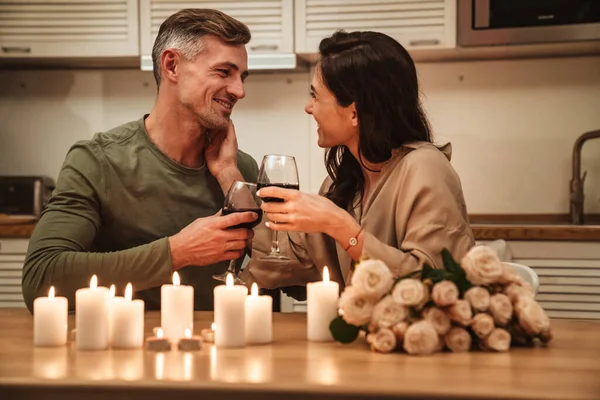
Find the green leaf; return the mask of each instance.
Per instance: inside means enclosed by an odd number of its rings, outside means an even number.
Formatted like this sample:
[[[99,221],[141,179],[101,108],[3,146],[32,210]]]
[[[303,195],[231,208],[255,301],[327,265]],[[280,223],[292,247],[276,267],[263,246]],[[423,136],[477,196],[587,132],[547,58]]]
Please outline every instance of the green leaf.
[[[350,343],[354,341],[358,336],[360,329],[359,327],[349,324],[344,320],[342,316],[339,316],[331,321],[329,328],[331,332],[334,339],[339,342],[344,343]]]
[[[473,285],[467,280],[465,271],[457,261],[455,261],[448,249],[444,248],[442,251],[442,257],[445,269],[450,272],[449,279],[455,283],[460,291],[461,295],[465,293]]]
[[[424,263],[422,269],[421,279],[423,280],[431,278],[430,277],[431,273],[435,271],[431,266],[426,263]]]

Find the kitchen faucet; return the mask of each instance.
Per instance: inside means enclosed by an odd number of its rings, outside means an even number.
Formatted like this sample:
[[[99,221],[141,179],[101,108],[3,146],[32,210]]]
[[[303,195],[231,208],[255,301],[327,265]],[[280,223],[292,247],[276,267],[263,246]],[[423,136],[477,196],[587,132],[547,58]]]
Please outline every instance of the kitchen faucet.
[[[581,176],[581,152],[583,145],[587,140],[595,138],[600,138],[600,130],[583,133],[578,137],[574,144],[572,158],[572,178],[570,182],[570,217],[573,224],[584,224],[584,196],[583,185],[587,172],[584,172],[583,176]]]

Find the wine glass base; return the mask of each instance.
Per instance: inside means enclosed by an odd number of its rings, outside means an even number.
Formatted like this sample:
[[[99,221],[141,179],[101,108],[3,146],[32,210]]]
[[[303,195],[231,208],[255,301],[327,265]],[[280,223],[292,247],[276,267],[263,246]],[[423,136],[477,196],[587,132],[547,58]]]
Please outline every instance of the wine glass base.
[[[223,282],[226,282],[227,275],[231,274],[230,272],[225,272],[225,273],[213,275],[213,279]],[[232,274],[233,275],[233,281],[234,285],[246,285],[246,282],[242,280],[239,276],[236,276]]]
[[[270,253],[270,254],[260,257],[259,260],[266,261],[285,262],[292,261],[291,259],[285,256],[278,253]]]

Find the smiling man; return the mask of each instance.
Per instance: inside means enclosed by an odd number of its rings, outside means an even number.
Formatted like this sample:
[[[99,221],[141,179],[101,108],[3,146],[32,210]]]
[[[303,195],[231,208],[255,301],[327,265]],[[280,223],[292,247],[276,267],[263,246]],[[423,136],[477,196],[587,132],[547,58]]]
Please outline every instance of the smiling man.
[[[248,74],[246,45],[250,39],[250,32],[244,24],[218,11],[203,9],[185,9],[171,16],[161,25],[152,53],[158,92],[154,107],[148,115],[77,143],[69,150],[57,181],[56,189],[32,236],[23,272],[23,294],[30,311],[35,297],[43,295],[54,285],[57,293],[68,298],[70,308],[74,308],[75,290],[88,286],[92,275],[97,275],[100,286],[115,284],[119,294],[130,281],[137,297],[145,300],[147,309],[158,309],[160,305],[160,285],[170,282],[174,271],[178,271],[184,284],[193,285],[195,290],[195,309],[212,310],[214,286],[219,283],[211,278],[213,274],[223,272],[227,267],[227,261],[243,256],[246,240],[254,235],[251,230],[227,228],[257,219],[256,213],[235,213],[225,216],[218,215],[226,192],[233,180],[256,181],[258,166],[252,157],[238,150],[235,132],[230,116],[237,101],[245,97],[244,81]]]

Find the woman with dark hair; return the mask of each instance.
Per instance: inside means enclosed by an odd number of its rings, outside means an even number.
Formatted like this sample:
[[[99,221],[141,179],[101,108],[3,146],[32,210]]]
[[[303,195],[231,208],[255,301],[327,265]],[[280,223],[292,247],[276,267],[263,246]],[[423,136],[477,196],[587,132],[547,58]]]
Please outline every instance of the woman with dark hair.
[[[435,267],[442,267],[441,250],[447,247],[456,258],[461,258],[474,243],[460,181],[449,161],[451,150],[450,144],[438,149],[432,142],[429,124],[420,102],[416,68],[409,54],[398,42],[381,32],[338,32],[322,41],[319,47],[320,56],[311,85],[311,98],[304,110],[313,116],[318,126],[318,145],[327,149],[325,159],[328,175],[318,195],[274,187],[261,188],[260,197],[282,197],[284,202],[263,203],[262,208],[269,220],[266,224],[270,229],[289,232],[289,242],[281,248],[300,261],[301,266],[268,267],[252,262],[248,272],[263,284],[282,276],[282,269],[291,271],[288,284],[299,284],[291,279],[292,275],[310,280],[320,276],[314,273],[327,265],[337,281],[347,282],[356,261],[363,257],[383,260],[397,277],[421,268],[423,262]]]

